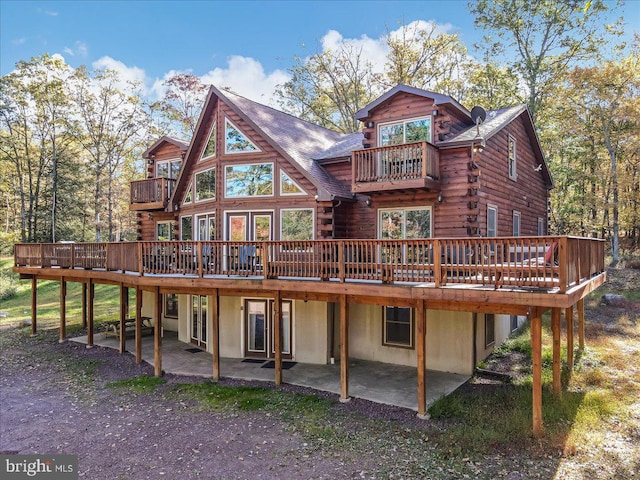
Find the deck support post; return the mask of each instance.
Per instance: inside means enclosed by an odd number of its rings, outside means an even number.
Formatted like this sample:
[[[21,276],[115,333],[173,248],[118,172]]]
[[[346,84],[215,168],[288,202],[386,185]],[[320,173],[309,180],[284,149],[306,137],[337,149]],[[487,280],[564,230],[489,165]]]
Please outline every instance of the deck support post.
[[[418,417],[422,419],[429,418],[426,407],[426,374],[425,370],[426,366],[426,338],[425,340],[427,311],[424,300],[419,300],[417,307],[417,339],[416,343],[417,355],[417,370],[418,392]]]
[[[161,354],[162,336],[162,321],[161,317],[162,313],[162,298],[159,287],[155,287],[154,296],[154,315],[155,319],[154,324],[154,375],[158,377],[162,376],[162,358]]]
[[[31,335],[33,338],[37,333],[37,279],[34,275],[31,280],[32,280],[31,291]]]
[[[142,359],[142,294],[142,290],[138,287],[136,287],[136,302],[135,325],[135,363],[137,364],[141,363]]]
[[[66,301],[67,283],[63,276],[61,277],[60,286],[60,316],[59,339],[59,343],[63,343],[66,339]]]
[[[81,307],[82,327],[87,329],[87,282],[81,282]]]
[[[282,385],[282,302],[280,290],[276,290],[274,297],[274,343],[275,357],[274,361],[275,379],[275,385]]]
[[[348,379],[349,373],[349,363],[348,344],[349,330],[348,326],[349,322],[348,313],[348,305],[346,295],[342,294],[340,298],[340,356],[341,390],[340,401],[344,403],[350,401],[349,392],[349,383]]]
[[[573,306],[566,308],[565,313],[566,324],[567,332],[567,363],[569,370],[573,370],[574,360],[574,325]]]
[[[119,328],[120,332],[119,339],[119,353],[123,354],[126,350],[126,341],[125,320],[127,312],[127,306],[128,288],[121,284],[120,285],[120,299]]]
[[[95,289],[95,285],[91,279],[89,279],[88,286],[88,298],[87,333],[87,343],[86,348],[92,348],[94,343],[94,305]]]
[[[560,326],[561,318],[561,312],[560,308],[553,307],[552,310],[552,333],[553,339],[552,343],[553,351],[553,363],[552,367],[553,385],[553,395],[557,398],[559,398],[561,394],[561,351],[560,346],[561,324]]]
[[[577,303],[578,323],[579,350],[582,351],[584,350],[584,319],[585,321],[584,314],[584,299],[580,299]]]
[[[530,328],[532,352],[532,372],[533,376],[532,387],[532,415],[533,419],[532,424],[533,434],[536,436],[541,436],[543,431],[542,410],[542,322],[541,318],[542,312],[538,309],[534,309],[530,314]]]
[[[216,288],[212,297],[211,311],[212,321],[212,333],[211,338],[212,346],[213,368],[213,380],[217,382],[220,378],[220,350],[219,333],[220,335],[219,326],[219,292]]]

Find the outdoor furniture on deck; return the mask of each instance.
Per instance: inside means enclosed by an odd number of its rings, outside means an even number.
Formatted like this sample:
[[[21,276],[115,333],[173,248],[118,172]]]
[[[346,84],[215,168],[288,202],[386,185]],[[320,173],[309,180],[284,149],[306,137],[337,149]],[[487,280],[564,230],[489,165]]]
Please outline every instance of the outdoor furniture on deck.
[[[120,340],[120,320],[111,320],[103,323],[106,325],[107,329],[104,333],[106,337],[113,336]],[[151,322],[151,317],[145,316],[141,317],[142,327],[141,331],[143,336],[153,334],[154,328]],[[136,320],[135,318],[127,317],[124,322],[125,334],[126,336],[130,335],[131,336],[135,335],[135,328]]]

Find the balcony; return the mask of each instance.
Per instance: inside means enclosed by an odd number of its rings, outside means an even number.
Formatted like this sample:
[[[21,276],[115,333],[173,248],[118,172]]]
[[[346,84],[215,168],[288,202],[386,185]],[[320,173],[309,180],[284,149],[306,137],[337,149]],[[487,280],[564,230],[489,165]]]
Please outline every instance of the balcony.
[[[153,178],[130,182],[130,189],[130,210],[161,210],[165,208],[175,185],[175,180],[166,178]]]
[[[428,142],[416,142],[407,144],[370,148],[352,152],[352,162],[353,176],[352,193],[385,191],[412,188],[419,188],[433,190],[440,190],[439,173],[439,152],[437,148]]]

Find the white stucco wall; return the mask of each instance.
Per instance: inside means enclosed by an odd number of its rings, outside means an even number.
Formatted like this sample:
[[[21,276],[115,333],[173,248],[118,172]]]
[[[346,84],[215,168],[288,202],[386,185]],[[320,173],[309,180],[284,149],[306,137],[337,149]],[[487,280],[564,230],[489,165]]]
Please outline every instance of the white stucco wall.
[[[220,354],[222,357],[235,358],[244,358],[244,347],[243,310],[242,312],[243,299],[236,297],[220,296],[219,301],[220,343]]]
[[[293,309],[293,336],[294,340],[293,345],[294,360],[305,363],[326,364],[329,360],[328,319],[327,304],[323,302],[308,301],[306,302],[300,300],[294,302]]]

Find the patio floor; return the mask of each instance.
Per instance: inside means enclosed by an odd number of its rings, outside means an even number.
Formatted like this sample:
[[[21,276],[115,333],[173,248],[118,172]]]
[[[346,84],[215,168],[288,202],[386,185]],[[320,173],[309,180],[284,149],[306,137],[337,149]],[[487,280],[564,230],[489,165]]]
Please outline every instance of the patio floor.
[[[379,403],[394,405],[417,411],[417,368],[350,358],[349,369],[349,392],[351,396]],[[162,341],[162,368],[166,373],[212,377],[212,354],[199,349],[194,353],[187,351],[195,346],[178,341],[177,333],[165,331]],[[283,382],[340,394],[340,363],[324,365],[297,363],[288,369],[283,369]],[[221,377],[249,380],[274,381],[275,372],[273,368],[266,368],[264,363],[243,362],[242,358],[220,358],[220,373]],[[448,395],[470,378],[466,375],[427,370],[426,375],[426,397],[428,406],[443,395]],[[142,359],[152,365],[154,361],[153,336],[147,336],[142,339]],[[119,346],[117,337],[106,337],[103,333],[95,332],[93,344],[118,350]],[[127,338],[127,351],[134,353],[135,343],[132,338]],[[79,336],[68,340],[86,344],[87,336]]]

